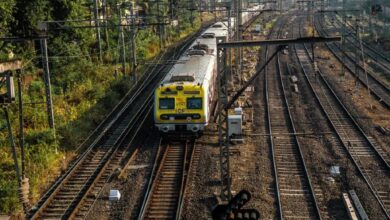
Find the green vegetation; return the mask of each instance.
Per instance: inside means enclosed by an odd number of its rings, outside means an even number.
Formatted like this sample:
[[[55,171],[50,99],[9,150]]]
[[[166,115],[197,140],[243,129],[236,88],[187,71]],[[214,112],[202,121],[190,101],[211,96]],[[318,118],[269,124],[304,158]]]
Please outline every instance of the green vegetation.
[[[34,203],[52,180],[66,168],[67,164],[74,155],[74,151],[105,116],[132,86],[128,73],[125,75],[120,73],[120,51],[119,29],[117,25],[119,21],[117,4],[125,1],[115,0],[107,0],[106,14],[107,22],[106,28],[101,28],[103,56],[103,62],[99,62],[98,45],[94,28],[87,28],[65,29],[49,31],[48,45],[51,74],[56,131],[55,137],[52,130],[48,128],[45,100],[45,90],[42,77],[43,73],[40,61],[39,42],[6,43],[0,41],[0,62],[8,60],[13,55],[24,63],[22,93],[23,91],[25,133],[26,175],[30,180],[30,199]],[[36,26],[38,21],[57,20],[73,20],[88,19],[94,16],[90,10],[92,1],[86,0],[69,1],[57,0],[8,0],[0,4],[0,36],[11,36],[22,37],[33,36],[37,34]],[[18,187],[8,137],[7,128],[3,113],[0,113],[0,213],[16,214],[22,210],[17,193]],[[137,57],[139,62],[138,71],[142,69],[142,65],[160,52],[158,32],[158,26],[146,26],[138,29],[136,41],[137,47]],[[180,18],[178,27],[167,25],[165,29],[165,36],[167,45],[185,37],[200,26],[200,20],[196,15],[192,18],[187,10],[181,9],[176,16]],[[20,152],[18,140],[18,106],[14,104],[9,108],[13,132],[20,157]],[[145,14],[157,11],[155,3],[145,2],[138,3]],[[124,28],[127,58],[130,57],[129,48],[129,30]],[[160,14],[167,16],[171,15],[170,8],[159,6]],[[89,22],[76,23],[67,21],[64,25],[75,26],[90,25]],[[119,69],[119,75],[113,73]],[[129,13],[123,8],[122,13]],[[157,22],[156,18],[149,22]]]
[[[266,23],[265,28],[267,30],[273,29],[272,28],[273,26],[276,21],[276,19],[275,19],[271,20],[271,21]]]

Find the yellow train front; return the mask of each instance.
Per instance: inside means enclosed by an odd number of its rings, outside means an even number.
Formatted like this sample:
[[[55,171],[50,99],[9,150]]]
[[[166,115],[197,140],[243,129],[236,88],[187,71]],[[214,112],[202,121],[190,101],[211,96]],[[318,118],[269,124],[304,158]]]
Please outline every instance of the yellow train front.
[[[155,97],[155,123],[159,130],[165,133],[170,133],[174,132],[179,133],[197,133],[204,130],[208,120],[207,109],[208,109],[207,102],[204,97],[205,93],[202,86],[200,85],[189,83],[172,83],[160,87],[156,90]]]

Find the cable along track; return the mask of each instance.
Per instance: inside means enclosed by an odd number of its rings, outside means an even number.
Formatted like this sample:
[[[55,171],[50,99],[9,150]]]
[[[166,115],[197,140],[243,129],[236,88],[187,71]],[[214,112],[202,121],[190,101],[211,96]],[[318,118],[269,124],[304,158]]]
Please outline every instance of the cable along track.
[[[320,69],[316,74],[312,65],[312,57],[305,45],[295,45],[295,52],[299,63],[303,71],[305,78],[318,102],[341,143],[369,187],[372,193],[377,200],[387,218],[390,218],[388,211],[390,208],[390,192],[389,163],[389,156],[380,148],[376,146],[374,140],[366,135],[339,99],[326,80]]]
[[[364,67],[359,64],[358,65],[356,60],[347,53],[341,49],[340,43],[332,42],[330,43],[326,43],[326,45],[330,51],[339,61],[343,65],[347,68],[347,70],[353,74],[365,87],[369,87],[371,92],[376,96],[380,103],[382,103],[386,108],[390,108],[390,91],[389,87],[376,76],[375,72],[366,67],[366,76],[361,77],[360,75],[354,71],[355,65],[357,65],[358,69],[364,74]],[[324,30],[323,24],[318,20],[320,19],[315,19],[315,26],[317,31],[323,36],[329,36]],[[342,55],[339,54],[343,54],[346,56],[345,63],[343,63]]]
[[[187,141],[183,142],[178,142],[165,144],[161,145],[159,151],[161,152],[159,158],[155,160],[154,170],[150,179],[149,185],[147,189],[138,219],[179,219],[181,215],[181,211],[189,172],[191,168],[191,161],[193,157],[195,146],[194,141]]]
[[[270,135],[270,140],[275,175],[276,193],[278,202],[279,214],[278,218],[283,219],[321,219],[320,213],[303,157],[300,147],[300,143],[295,135],[287,135],[279,136],[273,134],[280,133],[296,133],[294,123],[291,116],[288,102],[285,95],[284,86],[281,78],[279,58],[277,56],[276,70],[276,74],[269,74],[268,67],[265,71],[265,83],[267,111],[268,124],[268,128]],[[287,18],[283,17],[276,22],[275,26],[279,25],[281,27],[277,34],[280,35]],[[269,48],[267,46],[266,53],[266,59],[268,56]]]

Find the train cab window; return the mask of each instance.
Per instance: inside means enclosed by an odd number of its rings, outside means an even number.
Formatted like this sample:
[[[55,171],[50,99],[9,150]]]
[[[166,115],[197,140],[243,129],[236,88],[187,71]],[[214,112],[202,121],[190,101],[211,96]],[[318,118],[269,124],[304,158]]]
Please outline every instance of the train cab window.
[[[173,98],[160,98],[159,101],[159,108],[162,109],[174,109],[175,107],[175,99]]]
[[[187,109],[202,109],[202,99],[200,98],[187,98]]]

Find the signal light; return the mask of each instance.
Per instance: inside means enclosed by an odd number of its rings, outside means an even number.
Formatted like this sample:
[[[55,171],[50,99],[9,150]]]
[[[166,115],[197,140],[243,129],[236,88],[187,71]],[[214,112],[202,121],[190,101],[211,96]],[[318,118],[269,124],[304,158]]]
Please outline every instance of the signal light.
[[[246,190],[241,190],[238,194],[231,199],[228,204],[220,205],[216,206],[213,210],[212,212],[212,216],[213,220],[220,220],[224,219],[231,220],[256,220],[260,219],[261,216],[259,212],[255,209],[241,209],[251,198],[251,194]]]
[[[237,220],[256,220],[260,219],[260,213],[255,209],[241,209],[240,211],[239,209],[235,215],[234,219]]]
[[[239,209],[248,202],[251,198],[251,194],[246,190],[241,190],[237,195],[233,197],[231,201],[229,202],[228,207],[232,209],[230,210],[237,210]]]

